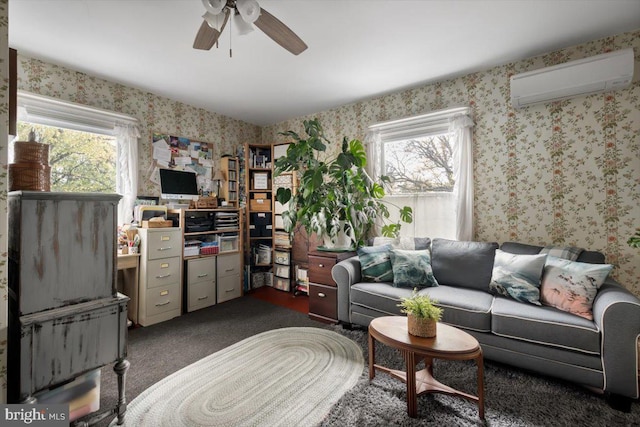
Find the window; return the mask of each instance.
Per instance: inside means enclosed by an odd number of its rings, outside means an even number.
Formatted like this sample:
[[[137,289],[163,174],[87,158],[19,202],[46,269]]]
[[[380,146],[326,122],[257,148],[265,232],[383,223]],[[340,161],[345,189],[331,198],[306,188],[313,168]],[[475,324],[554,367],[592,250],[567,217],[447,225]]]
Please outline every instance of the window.
[[[17,139],[21,141],[27,141],[31,129],[36,133],[38,141],[49,145],[49,165],[51,169],[51,191],[58,192],[93,192],[116,193],[116,179],[117,149],[115,136],[97,134],[58,127],[37,124],[19,121],[17,129],[18,133]]]
[[[118,207],[118,224],[129,224],[133,217],[133,208],[137,193],[137,175],[138,161],[137,150],[139,134],[137,126],[137,119],[129,116],[26,92],[18,91],[18,140],[27,140],[31,128],[39,135],[39,141],[50,144],[49,155],[51,170],[51,190],[59,192],[94,192],[117,193],[123,196]]]
[[[469,240],[473,239],[472,226],[472,169],[470,120],[467,115],[468,108],[457,108],[370,126],[368,142],[375,176],[385,175],[390,179],[385,200],[395,206],[410,206],[414,213],[413,224],[402,224],[401,236],[412,236]],[[391,215],[398,214],[391,208]]]

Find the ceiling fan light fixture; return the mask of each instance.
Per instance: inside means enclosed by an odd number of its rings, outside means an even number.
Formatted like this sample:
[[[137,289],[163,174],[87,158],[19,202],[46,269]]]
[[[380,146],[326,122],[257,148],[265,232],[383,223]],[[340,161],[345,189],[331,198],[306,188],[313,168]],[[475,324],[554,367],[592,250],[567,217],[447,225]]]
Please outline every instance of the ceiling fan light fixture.
[[[206,10],[213,15],[217,15],[220,14],[223,9],[226,5],[226,0],[202,0],[202,2]]]
[[[246,22],[243,17],[239,13],[235,13],[233,17],[233,25],[236,31],[240,35],[245,35],[253,31],[254,29],[251,23]]]
[[[221,13],[216,15],[212,14],[211,13],[207,11],[202,17],[207,23],[209,27],[216,30],[220,32],[225,19],[225,15]]]
[[[257,1],[253,0],[236,0],[236,8],[239,13],[244,21],[252,25],[260,16],[261,9]]]

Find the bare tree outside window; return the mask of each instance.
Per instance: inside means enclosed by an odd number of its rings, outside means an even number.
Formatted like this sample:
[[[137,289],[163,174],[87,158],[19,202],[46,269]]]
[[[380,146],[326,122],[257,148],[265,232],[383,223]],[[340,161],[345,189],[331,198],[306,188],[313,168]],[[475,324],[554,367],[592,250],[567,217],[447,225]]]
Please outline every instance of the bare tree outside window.
[[[452,157],[453,153],[448,134],[442,134],[422,138],[384,143],[384,166],[385,174],[390,178],[389,189],[389,194],[409,194],[431,192],[452,192],[454,187],[454,179]]]

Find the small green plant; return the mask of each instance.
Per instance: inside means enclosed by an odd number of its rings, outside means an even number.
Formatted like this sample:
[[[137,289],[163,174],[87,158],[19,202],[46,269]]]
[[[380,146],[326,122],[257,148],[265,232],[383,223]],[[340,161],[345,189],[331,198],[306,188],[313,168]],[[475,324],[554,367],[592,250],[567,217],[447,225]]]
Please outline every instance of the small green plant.
[[[436,306],[437,301],[431,298],[426,294],[418,294],[417,288],[414,288],[412,296],[407,298],[402,298],[401,303],[397,305],[402,308],[400,312],[407,314],[411,314],[419,318],[431,319],[435,321],[440,321],[442,316],[443,310],[442,308]]]
[[[636,228],[636,230],[635,234],[630,237],[627,241],[627,244],[631,247],[636,248],[640,248],[640,228]]]

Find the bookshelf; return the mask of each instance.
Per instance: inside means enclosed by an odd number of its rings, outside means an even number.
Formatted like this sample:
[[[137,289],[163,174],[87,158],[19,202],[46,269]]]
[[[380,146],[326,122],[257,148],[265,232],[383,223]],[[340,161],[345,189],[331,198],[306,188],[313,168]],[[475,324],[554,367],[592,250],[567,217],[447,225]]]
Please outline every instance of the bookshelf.
[[[239,177],[240,171],[238,157],[223,157],[221,160],[221,170],[224,180],[221,186],[219,197],[227,201],[229,207],[238,207],[239,193]]]

